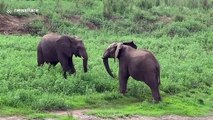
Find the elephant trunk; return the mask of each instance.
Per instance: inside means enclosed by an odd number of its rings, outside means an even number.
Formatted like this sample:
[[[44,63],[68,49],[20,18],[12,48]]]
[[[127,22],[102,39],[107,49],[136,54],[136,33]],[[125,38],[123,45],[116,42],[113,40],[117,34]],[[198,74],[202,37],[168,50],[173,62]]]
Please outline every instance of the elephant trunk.
[[[88,68],[87,69],[88,61],[88,56],[86,52],[86,51],[83,52],[79,55],[82,57],[83,61],[83,66],[84,72],[87,72]]]
[[[103,58],[103,62],[106,70],[110,76],[114,78],[114,77],[109,66],[108,62],[108,58]]]
[[[84,72],[87,72],[88,68],[87,67],[87,63],[88,59],[89,58],[85,57],[84,56],[83,63]]]

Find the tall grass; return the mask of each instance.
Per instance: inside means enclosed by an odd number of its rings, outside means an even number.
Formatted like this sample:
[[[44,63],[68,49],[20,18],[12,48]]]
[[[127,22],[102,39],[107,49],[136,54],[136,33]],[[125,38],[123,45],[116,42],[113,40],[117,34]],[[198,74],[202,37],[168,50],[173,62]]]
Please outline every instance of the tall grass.
[[[212,47],[207,45],[212,43],[212,32],[205,32],[191,37],[183,38],[176,37],[172,39],[168,37],[164,37],[157,39],[153,37],[125,36],[108,35],[97,31],[98,37],[95,33],[97,32],[93,32],[89,34],[81,34],[87,48],[89,56],[89,73],[83,73],[82,64],[81,59],[75,58],[74,61],[77,72],[76,76],[70,75],[67,80],[63,79],[61,66],[59,65],[48,70],[48,65],[41,67],[37,67],[36,62],[36,47],[40,38],[31,36],[0,36],[2,41],[0,45],[2,49],[0,54],[1,58],[1,73],[0,77],[1,81],[0,87],[1,101],[1,106],[20,107],[28,107],[39,110],[45,110],[75,108],[74,106],[78,107],[79,102],[75,103],[72,99],[69,99],[70,96],[77,96],[81,95],[85,96],[90,95],[89,99],[82,100],[86,102],[84,106],[91,105],[99,105],[103,104],[103,99],[99,98],[96,102],[94,101],[98,94],[107,93],[113,93],[118,91],[118,81],[111,78],[108,75],[104,70],[101,57],[106,46],[115,39],[120,41],[123,40],[133,39],[135,41],[139,48],[145,48],[154,52],[161,65],[161,93],[163,97],[163,103],[165,98],[169,99],[171,96],[175,96],[179,99],[183,99],[185,97],[192,97],[191,100],[196,101],[195,105],[202,103],[201,108],[204,109],[211,100],[209,97],[203,97],[198,94],[211,95],[212,82],[211,78],[212,74],[211,70],[212,60]],[[138,99],[143,106],[143,101],[151,101],[151,93],[149,88],[143,83],[130,79],[128,85],[128,92],[127,97],[132,97]],[[115,74],[118,72],[118,65],[110,60],[110,65]],[[112,97],[111,99],[116,101],[119,97]],[[103,42],[107,37],[107,42]],[[94,44],[99,44],[99,46],[94,46]],[[176,109],[170,108],[171,111]],[[178,112],[174,112],[172,113],[179,114]],[[173,105],[177,103],[169,103]]]
[[[188,0],[162,0],[158,1],[154,0],[138,0],[122,2],[121,0],[115,2],[111,0],[96,1],[90,0],[53,1],[47,0],[43,1],[19,1],[11,0],[2,2],[8,9],[25,8],[32,7],[40,10],[38,14],[45,18],[36,20],[26,25],[29,31],[32,31],[31,35],[24,35],[20,36],[10,35],[0,35],[1,40],[0,45],[1,49],[0,56],[0,108],[9,108],[18,109],[11,113],[22,114],[31,114],[36,111],[86,108],[103,107],[107,110],[97,110],[90,114],[98,114],[103,117],[113,116],[115,112],[117,116],[138,114],[145,115],[162,115],[169,114],[188,115],[192,116],[197,115],[203,115],[213,108],[212,104],[213,100],[212,82],[213,46],[212,48],[213,40],[212,25],[213,15],[211,7],[203,9],[201,1]],[[110,78],[104,68],[101,58],[106,47],[111,43],[115,41],[127,41],[134,40],[139,48],[147,49],[153,52],[159,61],[161,66],[161,83],[160,90],[163,100],[160,104],[152,104],[152,99],[150,89],[142,82],[136,81],[130,78],[128,85],[128,92],[125,97],[118,93],[118,80]],[[66,81],[63,77],[60,63],[55,67],[48,70],[48,64],[41,67],[37,67],[36,56],[36,48],[41,36],[49,31],[56,32],[63,34],[76,35],[82,38],[86,46],[89,57],[89,69],[88,73],[83,73],[82,60],[78,58],[74,58],[75,67],[77,71],[76,75],[70,75]],[[118,71],[118,63],[111,60],[110,65],[115,75]],[[87,26],[88,23],[98,26],[96,30],[90,30]],[[80,16],[79,21],[75,23],[71,20],[73,16]],[[24,14],[18,14],[20,16],[24,15],[32,18],[35,14]],[[1,114],[8,114],[7,110],[3,110]],[[212,1],[208,0],[208,6],[212,5]],[[191,4],[196,4],[195,7],[190,7]],[[11,4],[8,2],[15,2],[18,4]],[[16,112],[20,109],[24,109],[24,111]],[[155,109],[150,110],[150,106]],[[111,112],[106,109],[111,108]],[[17,15],[16,13],[11,15]]]
[[[74,34],[76,27],[87,28],[92,25],[99,29],[110,31],[117,34],[127,35],[131,33],[132,34],[142,34],[142,33],[154,35],[157,33],[157,37],[163,32],[167,32],[169,36],[179,35],[188,36],[190,31],[183,25],[176,24],[177,21],[182,22],[188,22],[188,20],[194,24],[188,23],[198,31],[205,30],[205,26],[212,27],[212,17],[211,12],[212,8],[212,0],[206,0],[205,1],[199,0],[178,0],[180,1],[172,0],[168,1],[164,0],[132,0],[127,0],[123,1],[121,0],[115,1],[111,0],[95,1],[78,1],[74,0],[68,1],[52,1],[48,0],[46,1],[20,1],[15,5],[8,2],[0,2],[8,8],[3,7],[1,8],[10,10],[19,9],[33,8],[39,10],[38,15],[45,16],[44,20],[36,21],[32,24],[25,26],[29,27],[29,31],[32,35],[36,34],[43,35],[49,31],[50,31],[68,34],[69,33]],[[9,14],[20,16],[34,16],[34,13],[21,13],[13,12]],[[78,25],[74,22],[74,24],[71,22],[76,15],[79,16]],[[174,26],[170,26],[168,23],[173,23]],[[14,0],[9,0],[12,2],[17,2]],[[170,31],[176,31],[171,33]],[[5,10],[0,11],[5,12]],[[199,24],[197,28],[197,23]],[[165,30],[170,29],[172,30]]]

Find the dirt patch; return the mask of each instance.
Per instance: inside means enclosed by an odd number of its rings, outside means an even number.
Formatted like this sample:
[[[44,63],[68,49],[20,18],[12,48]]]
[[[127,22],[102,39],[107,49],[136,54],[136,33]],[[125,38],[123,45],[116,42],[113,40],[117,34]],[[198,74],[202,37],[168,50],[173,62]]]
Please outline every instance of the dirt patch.
[[[52,114],[61,115],[65,115],[72,116],[77,119],[82,120],[213,120],[213,116],[199,117],[188,117],[184,116],[170,115],[160,117],[156,117],[142,116],[137,115],[125,117],[118,118],[120,117],[108,118],[102,118],[95,116],[91,115],[87,115],[86,112],[90,111],[86,109],[84,110],[78,110],[62,111],[57,111],[51,112]]]
[[[88,115],[85,113],[90,111],[88,109],[85,109],[81,110],[76,110],[60,111],[53,111],[49,113],[51,114],[67,116],[70,116],[80,120],[213,120],[213,115],[209,116],[201,117],[191,117],[183,116],[173,115],[169,115],[158,117],[142,116],[137,115],[125,117],[121,117],[105,118],[101,118],[96,116],[90,115]],[[27,118],[23,117],[15,116],[11,116],[9,117],[0,117],[0,120],[27,120]],[[53,118],[46,118],[43,120],[56,120]]]
[[[26,17],[19,17],[8,15],[1,15],[0,13],[0,33],[5,34],[21,34],[28,33],[28,31],[25,26],[31,22],[35,20],[37,20],[44,19],[40,16]]]
[[[0,120],[28,120],[26,118],[17,116],[13,116],[9,117],[0,117]]]
[[[173,18],[171,17],[166,16],[164,15],[165,16],[160,16],[159,19],[159,21],[163,22],[164,24],[168,24],[172,22]]]
[[[37,28],[32,28],[31,23],[32,23],[37,20],[41,21],[47,29],[51,31],[51,22],[47,17],[43,16],[35,15],[36,16],[20,17],[0,14],[0,33],[3,34],[37,34],[37,32],[42,31],[40,30],[35,29]],[[67,17],[65,18],[69,21],[68,22],[76,24],[82,24],[86,26],[88,28],[92,30],[95,30],[100,28],[100,25],[98,25],[90,21],[86,21],[79,15],[75,15],[73,16]]]
[[[90,110],[84,109],[82,110],[77,110],[63,111],[55,111],[50,113],[53,114],[59,115],[63,115],[74,116],[72,117],[76,118],[80,120],[104,120],[104,119],[94,116],[85,114],[85,112],[88,112]]]
[[[78,24],[83,22],[81,16],[79,15],[72,15],[74,16],[70,16],[66,18],[71,21],[73,23],[78,23]]]
[[[100,25],[96,25],[96,24],[90,21],[87,21],[83,20],[83,19],[80,15],[72,15],[74,16],[65,17],[71,22],[77,24],[83,24],[84,25],[88,28],[92,30],[95,30],[100,28]]]

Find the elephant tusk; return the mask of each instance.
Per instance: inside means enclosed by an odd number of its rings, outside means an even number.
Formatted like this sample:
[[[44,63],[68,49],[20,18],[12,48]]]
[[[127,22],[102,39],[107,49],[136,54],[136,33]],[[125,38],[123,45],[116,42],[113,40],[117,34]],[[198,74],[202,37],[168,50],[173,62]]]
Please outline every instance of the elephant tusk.
[[[83,60],[84,58],[81,56],[80,58]]]

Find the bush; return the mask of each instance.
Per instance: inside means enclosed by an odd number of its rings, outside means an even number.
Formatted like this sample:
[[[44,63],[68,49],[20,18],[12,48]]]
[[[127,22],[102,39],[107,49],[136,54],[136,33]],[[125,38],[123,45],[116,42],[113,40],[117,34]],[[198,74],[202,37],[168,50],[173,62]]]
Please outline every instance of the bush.
[[[179,23],[172,23],[168,28],[167,35],[171,37],[174,37],[175,35],[182,36],[189,36],[190,33],[189,33],[188,29],[187,29],[183,27],[181,27]]]
[[[33,109],[40,110],[61,110],[66,109],[68,108],[66,104],[65,105],[65,100],[61,97],[55,95],[47,94],[43,94],[38,100],[31,105]]]
[[[149,87],[143,82],[139,81],[134,81],[136,80],[130,82],[129,80],[128,87],[128,91],[127,95],[137,98],[141,100],[144,100],[152,97],[151,91]]]
[[[187,28],[189,32],[197,32],[203,30],[207,29],[206,28],[206,26],[204,26],[201,22],[192,20],[188,20],[184,22],[183,27]]]
[[[27,32],[31,34],[32,35],[40,35],[41,36],[47,33],[47,29],[46,29],[43,21],[41,20],[35,20],[31,22],[26,25],[25,24],[25,29],[26,31],[24,32]]]
[[[157,17],[153,15],[149,12],[140,10],[140,11],[135,12],[133,18],[133,20],[135,23],[145,21],[149,22],[153,22],[158,19],[157,18]]]
[[[203,50],[204,50],[208,53],[213,51],[213,45],[212,47],[213,42],[212,38],[207,37],[210,36],[212,36],[213,35],[212,31],[211,33],[207,33],[206,35],[202,37],[203,36],[199,36],[198,41]]]
[[[120,15],[124,15],[125,13],[129,13],[131,10],[131,6],[132,4],[127,0],[115,0],[117,1],[111,0],[103,0],[104,7],[103,16],[109,19],[111,19],[114,15],[118,14]]]
[[[197,21],[191,20],[186,20],[188,21],[178,22],[174,22],[168,26],[168,27],[166,31],[167,35],[171,37],[174,37],[175,35],[182,36],[188,36],[192,33],[194,32],[198,32],[206,29],[206,27],[201,23]]]
[[[93,13],[95,12],[88,14],[87,14],[83,17],[84,21],[93,23],[97,28],[101,28],[103,24],[104,19],[102,15],[103,14],[97,13]]]
[[[181,22],[186,19],[185,18],[185,17],[180,15],[176,15],[175,17],[175,21],[177,22]]]
[[[164,84],[161,90],[168,94],[172,95],[177,94],[181,92],[186,90],[187,89],[183,86],[177,83],[173,82],[166,84]]]
[[[152,3],[148,0],[139,0],[139,2],[137,4],[139,8],[144,9],[151,9],[152,7]]]
[[[199,5],[200,0],[189,0],[187,6],[190,8],[199,8],[200,4]]]
[[[36,95],[37,95],[40,93],[34,90],[33,90],[17,89],[17,90],[13,92],[13,91],[8,93],[7,95],[3,97],[3,103],[8,106],[15,107],[20,107],[29,106],[36,101]]]
[[[63,24],[63,19],[61,19],[61,17],[57,14],[53,14],[50,18],[51,24],[51,28],[49,29],[53,32],[61,31],[59,29],[62,25],[63,27],[64,22]]]
[[[7,11],[7,5],[3,2],[5,1],[1,1],[0,4],[0,13],[3,14],[1,13],[6,13]]]

